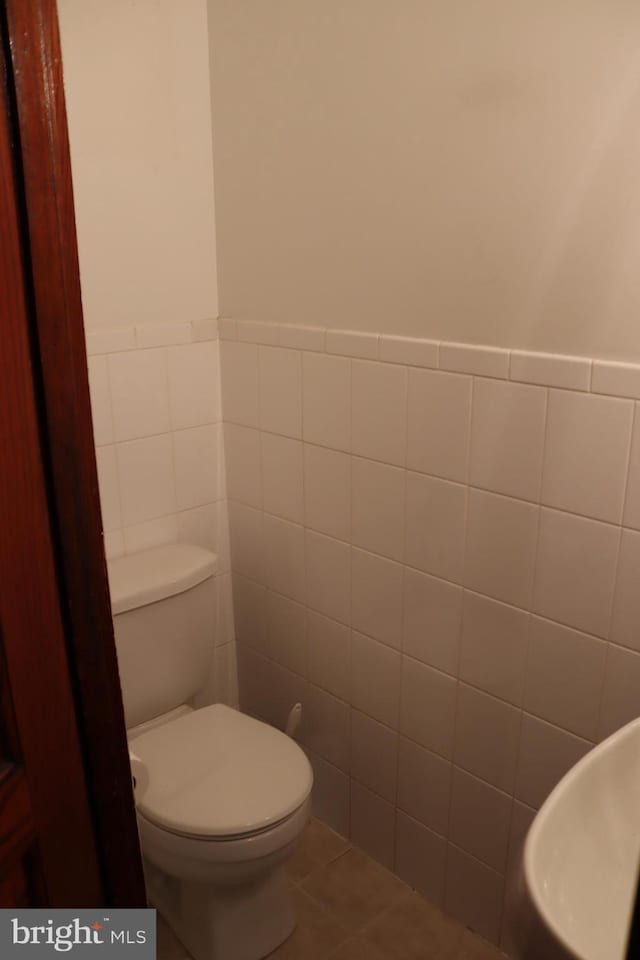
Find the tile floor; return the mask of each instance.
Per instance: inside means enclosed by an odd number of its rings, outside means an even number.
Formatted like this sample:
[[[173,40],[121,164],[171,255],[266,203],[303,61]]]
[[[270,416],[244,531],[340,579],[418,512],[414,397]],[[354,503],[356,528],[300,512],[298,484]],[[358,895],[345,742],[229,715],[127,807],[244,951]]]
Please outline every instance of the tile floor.
[[[301,846],[289,866],[293,894],[298,912],[298,925],[292,936],[271,955],[272,960],[499,960],[503,955],[476,935],[445,915],[384,868],[319,821],[311,820]],[[158,960],[188,960],[186,952],[163,921],[158,917]]]

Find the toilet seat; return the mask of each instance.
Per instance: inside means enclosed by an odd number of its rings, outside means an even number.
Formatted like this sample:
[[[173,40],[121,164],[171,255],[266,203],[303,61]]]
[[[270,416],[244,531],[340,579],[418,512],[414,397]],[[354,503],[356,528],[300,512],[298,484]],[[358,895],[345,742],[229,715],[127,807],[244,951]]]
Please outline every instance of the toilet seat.
[[[141,845],[146,858],[172,876],[178,876],[193,880],[215,879],[219,870],[221,878],[232,878],[235,870],[243,871],[247,863],[255,864],[275,855],[280,857],[296,845],[311,816],[311,800],[310,795],[299,809],[276,825],[256,833],[232,838],[208,837],[196,837],[173,833],[147,819],[138,812],[137,817]]]
[[[216,704],[195,711],[142,734],[135,739],[135,753],[146,770],[143,789],[136,791],[136,802],[139,813],[147,822],[174,835],[202,840],[233,840],[261,834],[284,822],[304,806],[311,792],[313,777],[310,765],[304,753],[294,741],[278,730],[221,704]]]

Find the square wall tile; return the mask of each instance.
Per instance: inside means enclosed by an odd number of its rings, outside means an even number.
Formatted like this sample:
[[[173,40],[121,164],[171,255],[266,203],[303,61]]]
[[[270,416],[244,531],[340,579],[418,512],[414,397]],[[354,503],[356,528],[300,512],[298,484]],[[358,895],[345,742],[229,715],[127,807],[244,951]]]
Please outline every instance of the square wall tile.
[[[527,834],[535,817],[536,810],[514,799],[510,828],[508,863],[508,872],[515,872],[520,865]]]
[[[549,621],[534,617],[532,621],[531,639],[528,659],[524,706],[527,711],[588,739],[595,738],[604,673],[607,645],[602,641]]]
[[[524,502],[472,489],[469,495],[468,527],[464,582],[465,586],[475,591],[526,609],[530,606],[533,583],[539,508]]]
[[[493,870],[449,843],[445,899],[444,910],[491,942],[497,944],[499,939],[504,883],[503,877]]]
[[[116,450],[115,446],[107,446],[96,449],[96,461],[103,529],[106,533],[122,527],[122,520]]]
[[[611,645],[608,654],[598,734],[599,739],[605,738],[627,723],[637,718],[640,714],[640,656],[636,652]]]
[[[350,547],[344,543],[311,531],[306,530],[306,584],[307,604],[313,609],[344,624],[350,624]]]
[[[190,508],[217,500],[220,496],[219,425],[212,424],[173,432],[177,505],[180,510]]]
[[[220,354],[222,399],[222,408],[224,420],[253,427],[259,427],[259,388],[258,365],[258,345],[224,340],[219,343]]]
[[[303,702],[303,712],[299,735],[302,742],[315,753],[345,772],[349,772],[350,748],[350,709],[347,704],[311,684],[306,684]]]
[[[535,814],[533,809],[515,800],[514,802],[511,824],[508,863],[505,885],[505,892],[500,943],[501,950],[509,956],[517,956],[522,938],[522,920],[520,915],[521,899],[521,868],[524,843]]]
[[[412,819],[399,812],[396,818],[396,853],[395,872],[407,884],[417,890],[435,904],[439,906],[443,902],[446,858],[446,841]]]
[[[465,590],[463,609],[460,663],[460,678],[469,684],[516,705],[521,705],[530,630],[530,615],[519,609]]]
[[[274,347],[260,346],[259,351],[259,373],[260,423],[261,429],[295,438],[302,438],[302,375],[301,354],[297,351]]]
[[[174,462],[171,435],[165,434],[160,436],[131,441],[116,446],[123,526],[127,526],[175,512],[176,508],[176,494],[174,480]]]
[[[491,784],[508,793],[512,792],[516,773],[521,712],[512,706],[465,685],[460,683],[458,702],[454,759],[456,764]]]
[[[123,531],[125,550],[127,554],[146,550],[170,543],[175,543],[178,539],[177,518],[175,514],[171,514],[126,527]]]
[[[355,710],[351,714],[351,775],[363,785],[388,801],[395,804],[397,781],[398,733]]]
[[[617,523],[621,522],[632,426],[633,402],[587,394],[550,390],[542,495],[542,500],[547,505],[601,520]]]
[[[622,535],[617,573],[612,624],[610,638],[615,643],[640,651],[640,533],[629,530],[623,530]]]
[[[238,688],[236,648],[234,642],[230,642],[215,648],[214,654],[213,677],[213,688],[212,693],[215,701],[237,708],[238,704]]]
[[[640,404],[635,404],[634,421],[629,468],[623,521],[625,525],[640,531]]]
[[[463,483],[467,480],[471,407],[471,378],[455,374],[411,369],[409,373],[408,410],[407,466],[411,469]]]
[[[352,452],[357,455],[401,466],[405,464],[407,417],[406,413],[407,377],[406,368],[382,363],[353,360],[352,365]]]
[[[550,792],[564,775],[593,746],[589,742],[525,713],[522,722],[522,729],[515,795],[518,799],[535,808],[539,808]]]
[[[474,383],[471,441],[471,459],[470,480],[473,485],[498,493],[533,501],[539,501],[544,444],[547,390],[538,387],[486,379],[476,379]]]
[[[452,767],[450,762],[413,742],[401,736],[400,741],[398,768],[398,807],[413,818],[442,836],[447,834],[451,794]]]
[[[116,441],[122,441],[165,433],[170,429],[166,351],[162,349],[132,351],[110,355],[108,359],[114,436]]]
[[[456,706],[456,680],[412,659],[403,656],[402,669],[400,719],[400,730],[406,736],[432,751],[446,757],[451,757],[453,749],[454,725]]]
[[[480,860],[503,875],[506,869],[512,801],[510,796],[455,767],[453,774],[453,783],[449,837],[452,843]]]
[[[292,704],[305,701],[307,685],[303,678],[272,661],[267,661],[268,667],[263,683],[268,693],[265,721],[280,730],[284,730]]]
[[[216,646],[235,642],[235,632],[231,572],[217,575],[216,580]]]
[[[404,549],[404,525],[405,475],[403,470],[368,460],[352,458],[352,540],[354,544],[366,550],[397,560],[402,560]]]
[[[266,640],[266,590],[263,586],[236,573],[232,581],[235,633],[236,640],[263,654],[267,653]]]
[[[262,508],[261,461],[260,431],[229,422],[224,424],[224,450],[227,494],[230,498],[260,509]]]
[[[351,363],[348,359],[315,354],[303,353],[303,433],[305,441],[342,451],[351,451]]]
[[[461,587],[405,567],[404,576],[404,595],[403,652],[414,658],[452,675],[456,675],[458,668],[458,652],[463,592]]]
[[[220,385],[218,343],[213,341],[170,347],[167,352],[171,423],[175,430],[220,421]]]
[[[264,516],[262,512],[248,506],[229,500],[228,505],[231,562],[234,573],[238,572],[258,582],[263,582],[264,570],[265,541]]]
[[[304,443],[304,476],[305,526],[338,539],[349,541],[351,534],[351,458],[347,454],[321,447]]]
[[[400,653],[363,635],[353,631],[351,638],[351,702],[355,708],[394,729],[398,729],[400,683]]]
[[[598,636],[606,637],[608,633],[613,599],[620,533],[617,527],[561,512],[543,509],[541,513],[533,610],[543,616]]]
[[[108,369],[108,360],[106,356],[93,356],[88,358],[88,374],[94,438],[95,445],[99,446],[113,443],[114,437]]]
[[[304,527],[264,513],[263,522],[264,550],[264,583],[276,592],[304,604],[306,596],[305,585],[305,548]]]
[[[265,702],[269,686],[268,682],[269,678],[268,674],[270,662],[243,642],[236,643],[239,689],[239,706],[242,712],[259,719],[264,719],[266,712]]]
[[[218,573],[228,572],[229,568],[228,520],[226,516],[227,508],[226,501],[220,501],[216,503],[208,504],[183,511],[177,514],[178,534],[178,541],[201,546],[217,554],[218,558]]]
[[[458,583],[462,582],[466,519],[467,490],[464,486],[446,481],[408,472],[406,482],[406,563],[423,571]]]
[[[393,806],[362,786],[357,781],[351,780],[351,838],[356,845],[371,857],[391,870],[394,866],[395,856],[395,810]]]
[[[265,512],[302,524],[304,519],[303,475],[303,446],[301,442],[277,435],[262,432],[261,437],[261,462],[263,505]]]
[[[265,600],[264,614],[265,618],[266,652],[273,660],[295,673],[306,677],[307,665],[306,621],[305,609],[301,604],[268,590]]]
[[[338,697],[348,701],[350,696],[350,629],[346,626],[307,609],[306,617],[307,655],[308,655],[307,674],[310,681]]]
[[[307,755],[313,769],[314,779],[312,802],[313,815],[320,819],[338,833],[345,837],[349,836],[350,824],[350,781],[348,775],[331,764],[326,762],[311,751],[307,750]]]
[[[354,548],[351,555],[351,623],[353,628],[397,649],[401,648],[403,605],[403,569],[400,564]]]

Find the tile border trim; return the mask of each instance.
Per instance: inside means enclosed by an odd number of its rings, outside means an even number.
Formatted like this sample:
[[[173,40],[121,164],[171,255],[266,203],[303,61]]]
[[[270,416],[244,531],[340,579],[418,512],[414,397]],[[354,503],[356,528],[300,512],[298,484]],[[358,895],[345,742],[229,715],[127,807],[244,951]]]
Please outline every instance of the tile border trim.
[[[162,323],[144,323],[131,326],[112,327],[85,331],[87,356],[102,355],[134,350],[218,340],[219,334],[219,321],[215,318],[204,318],[186,322]]]
[[[214,340],[230,341],[283,347],[352,358],[469,375],[640,401],[640,364],[569,355],[510,349],[486,345],[441,341],[425,338],[326,328],[314,326],[269,323],[220,317],[167,324],[140,324],[130,327],[115,327],[87,332],[87,352],[90,356],[130,350]]]

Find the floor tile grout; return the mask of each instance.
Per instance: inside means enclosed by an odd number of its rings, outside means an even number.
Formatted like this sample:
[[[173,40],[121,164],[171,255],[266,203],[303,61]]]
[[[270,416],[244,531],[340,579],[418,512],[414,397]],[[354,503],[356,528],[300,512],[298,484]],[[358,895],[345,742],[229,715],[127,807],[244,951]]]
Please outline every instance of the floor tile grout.
[[[394,922],[391,912],[406,900],[406,906],[399,909],[419,918],[419,924],[436,924],[435,930],[442,921],[452,931],[451,960],[464,960],[476,955],[477,948],[491,960],[506,960],[499,948],[446,914],[442,909],[392,873],[383,865],[318,820],[314,820],[305,837],[313,839],[305,852],[303,839],[299,852],[313,864],[308,874],[300,878],[288,877],[292,890],[297,889],[313,906],[317,919],[306,925],[302,921],[296,930],[304,943],[311,943],[309,960],[330,960],[340,955],[350,941],[354,941],[354,947],[346,947],[345,958],[355,949],[359,956],[363,947],[380,958],[397,956],[397,946],[403,947],[396,939],[394,948],[389,951],[388,936]],[[350,879],[353,885],[359,878],[367,881],[374,894],[371,900],[357,899],[350,905],[334,898],[336,905],[346,908],[341,913],[323,899],[322,883],[313,893],[304,886],[323,871],[329,875],[324,877],[325,894],[334,870],[340,871],[336,876],[336,882],[343,885]],[[297,956],[300,944],[295,930],[291,938],[269,955],[273,958]],[[336,844],[342,841],[347,844],[346,848],[324,860],[322,856],[315,862],[315,854],[323,849],[323,844]],[[160,951],[157,960],[192,960],[183,946],[184,952],[179,955]],[[331,936],[340,938],[329,947],[326,930],[332,931]],[[325,930],[325,937],[317,937],[313,926],[317,921],[320,931]],[[351,864],[339,865],[350,854],[354,855]],[[370,935],[377,925],[377,939]],[[410,956],[416,958],[414,941]]]

